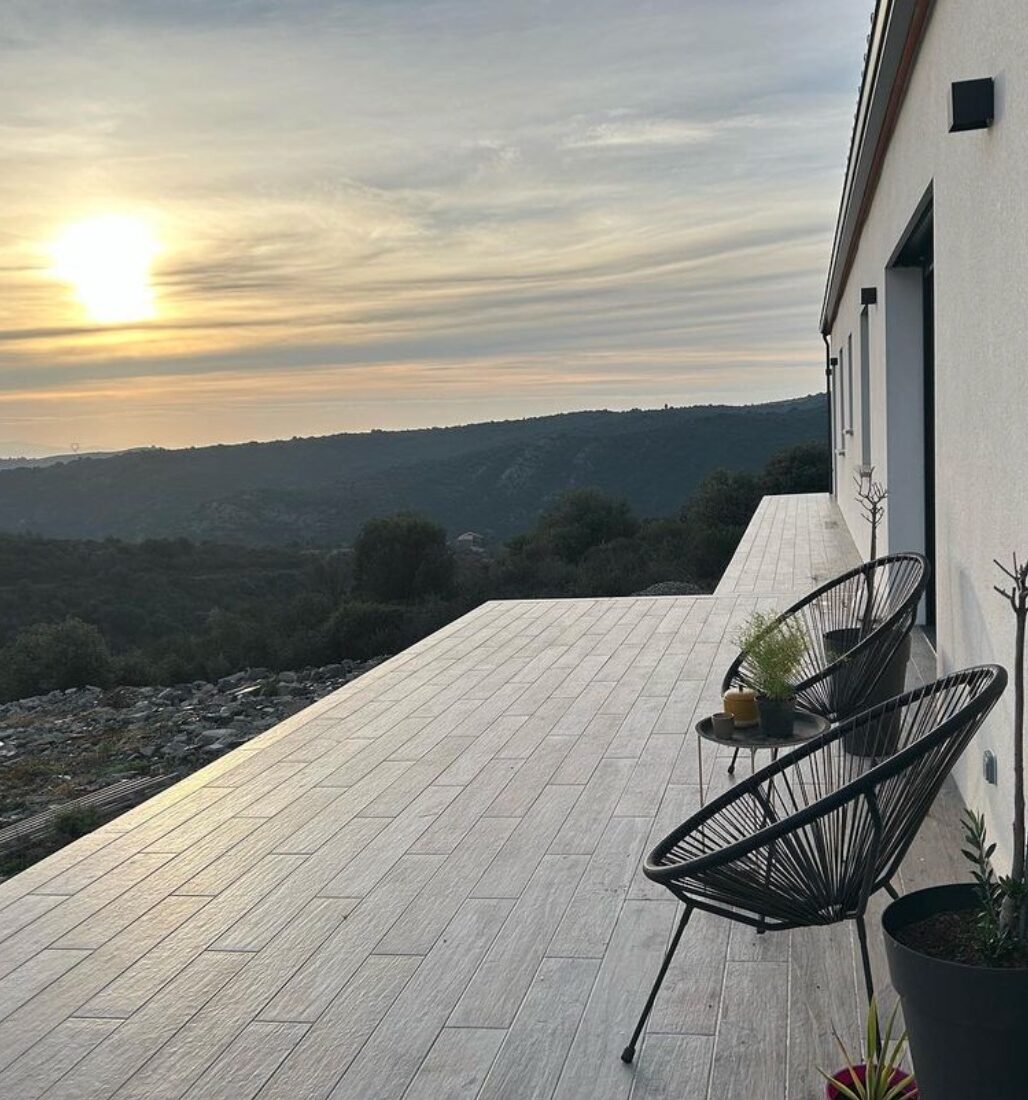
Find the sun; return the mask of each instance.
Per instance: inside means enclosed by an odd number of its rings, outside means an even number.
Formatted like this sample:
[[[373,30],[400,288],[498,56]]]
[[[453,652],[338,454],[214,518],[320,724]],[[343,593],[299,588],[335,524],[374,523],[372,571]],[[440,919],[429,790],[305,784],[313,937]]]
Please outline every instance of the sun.
[[[88,219],[70,225],[52,246],[53,275],[72,286],[89,319],[99,324],[121,324],[149,320],[155,316],[156,309],[150,274],[151,263],[161,249],[154,233],[145,221],[136,217],[111,214]]]

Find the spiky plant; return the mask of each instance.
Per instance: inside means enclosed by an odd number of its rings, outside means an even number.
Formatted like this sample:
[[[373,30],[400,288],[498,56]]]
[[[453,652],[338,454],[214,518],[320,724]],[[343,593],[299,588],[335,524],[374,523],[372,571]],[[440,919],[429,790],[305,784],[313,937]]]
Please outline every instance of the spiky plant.
[[[894,1038],[898,1005],[894,1006],[884,1029],[880,1032],[876,998],[872,998],[868,1010],[866,1032],[866,1054],[862,1064],[865,1068],[864,1079],[860,1079],[857,1068],[858,1061],[852,1058],[842,1039],[834,1032],[835,1038],[844,1059],[843,1074],[849,1078],[849,1082],[839,1080],[840,1071],[830,1074],[819,1068],[821,1074],[845,1100],[898,1100],[918,1096],[913,1076],[903,1071],[902,1062],[907,1048],[907,1036],[905,1030],[898,1038]]]

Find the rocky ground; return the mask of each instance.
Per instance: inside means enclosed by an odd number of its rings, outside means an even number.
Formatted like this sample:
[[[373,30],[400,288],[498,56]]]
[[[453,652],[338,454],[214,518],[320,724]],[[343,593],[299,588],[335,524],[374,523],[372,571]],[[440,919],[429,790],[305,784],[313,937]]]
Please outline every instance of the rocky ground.
[[[167,687],[73,688],[0,705],[0,828],[64,802],[128,778],[165,774],[186,775],[347,683],[378,663],[380,659],[364,663],[347,662],[292,672],[273,673],[265,669],[247,669],[213,683],[199,681]]]
[[[707,594],[704,589],[692,582],[680,581],[662,581],[632,594],[638,596],[667,596],[698,595]]]

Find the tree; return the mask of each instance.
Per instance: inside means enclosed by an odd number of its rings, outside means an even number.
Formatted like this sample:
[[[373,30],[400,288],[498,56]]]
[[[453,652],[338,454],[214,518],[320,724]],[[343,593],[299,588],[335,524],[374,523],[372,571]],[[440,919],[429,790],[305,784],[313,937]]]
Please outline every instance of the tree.
[[[445,529],[431,521],[409,514],[398,514],[393,516],[370,520],[362,528],[354,546],[354,576],[357,590],[379,601],[412,601],[435,595],[448,595],[453,587],[454,564],[452,555],[447,545]]]
[[[364,660],[397,652],[406,644],[406,611],[394,605],[360,601],[343,604],[327,623],[326,633],[328,646],[335,659]]]
[[[763,494],[761,480],[752,473],[719,469],[711,473],[701,484],[683,511],[683,519],[688,528],[691,561],[697,577],[713,583],[720,577],[736,549]]]
[[[811,442],[784,449],[778,452],[767,461],[763,474],[763,493],[771,495],[829,492],[831,487],[831,460],[828,447],[823,443]]]
[[[103,636],[95,626],[74,618],[67,618],[63,622],[38,624],[25,629],[0,651],[0,673],[4,697],[11,699],[46,693],[53,690],[80,687],[90,684],[105,686],[111,682],[113,668],[111,656]]]
[[[1008,590],[996,585],[995,590],[1009,602],[1015,618],[1014,723],[1014,806],[1012,868],[1010,876],[1004,881],[1003,924],[1005,934],[1022,942],[1028,941],[1028,882],[1026,878],[1025,771],[1025,672],[1026,626],[1028,622],[1028,563],[1019,562],[1015,553],[1011,569],[995,561],[1010,583]]]
[[[646,547],[653,582],[670,580],[681,581],[691,580],[694,574],[688,528],[680,519],[670,519],[646,520],[641,527],[639,538]]]
[[[591,549],[617,539],[633,538],[639,530],[639,523],[624,500],[609,496],[595,489],[581,489],[565,491],[540,517],[532,540],[565,562],[575,564]]]
[[[683,517],[691,527],[708,528],[738,528],[740,535],[748,524],[764,492],[760,479],[752,473],[719,469],[714,471],[702,482],[684,509]]]
[[[619,538],[591,548],[582,558],[578,565],[575,584],[575,594],[582,596],[626,596],[646,586],[649,581],[645,546],[639,539]]]

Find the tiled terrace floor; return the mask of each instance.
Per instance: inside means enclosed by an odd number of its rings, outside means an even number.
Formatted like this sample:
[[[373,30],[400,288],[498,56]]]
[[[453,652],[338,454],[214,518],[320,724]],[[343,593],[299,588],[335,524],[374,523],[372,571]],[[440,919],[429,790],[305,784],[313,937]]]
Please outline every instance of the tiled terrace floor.
[[[755,594],[718,596],[489,603],[246,746],[0,887],[0,1098],[273,1100],[459,1100],[615,1100],[811,1100],[820,1094],[815,1065],[832,1060],[831,1026],[853,1032],[859,1012],[853,940],[847,927],[758,937],[713,919],[693,918],[633,1069],[618,1058],[668,941],[677,906],[639,873],[647,847],[697,806],[699,779],[693,721],[713,708],[735,625],[756,604]],[[903,873],[907,886],[949,874],[938,842],[949,815],[932,818]],[[776,563],[774,585],[808,584],[807,568],[834,570],[832,555],[796,550],[796,577]],[[704,759],[714,788],[726,782],[725,760]],[[794,502],[784,500],[797,546],[806,535]]]
[[[771,496],[763,498],[716,590],[716,595],[772,594],[801,595],[846,570],[859,564],[861,560],[836,505],[827,494],[799,494],[790,496]]]

